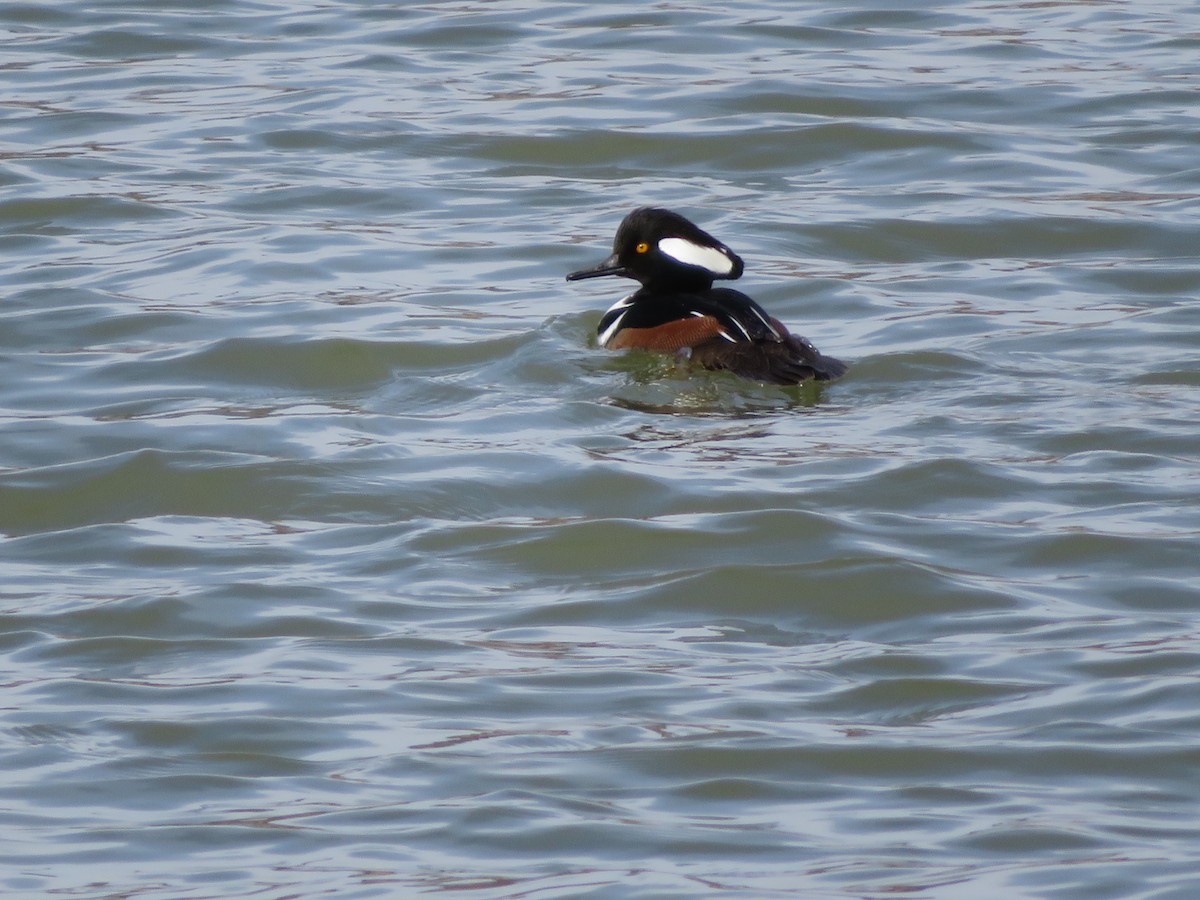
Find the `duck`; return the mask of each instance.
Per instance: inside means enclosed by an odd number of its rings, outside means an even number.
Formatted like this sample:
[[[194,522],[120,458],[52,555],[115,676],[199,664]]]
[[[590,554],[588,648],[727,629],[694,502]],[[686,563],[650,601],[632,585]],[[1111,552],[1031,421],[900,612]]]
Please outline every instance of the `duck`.
[[[711,370],[724,370],[761,383],[789,386],[809,381],[831,381],[841,377],[849,368],[843,361],[821,354],[809,340],[794,334],[746,294],[730,288],[713,286],[714,281],[740,279],[745,262],[727,246],[680,214],[664,208],[646,206],[631,211],[618,226],[611,255],[598,265],[567,274],[568,282],[616,275],[638,281],[641,288],[612,305],[602,316],[597,331],[599,346],[612,350],[637,349],[675,355],[677,359]]]

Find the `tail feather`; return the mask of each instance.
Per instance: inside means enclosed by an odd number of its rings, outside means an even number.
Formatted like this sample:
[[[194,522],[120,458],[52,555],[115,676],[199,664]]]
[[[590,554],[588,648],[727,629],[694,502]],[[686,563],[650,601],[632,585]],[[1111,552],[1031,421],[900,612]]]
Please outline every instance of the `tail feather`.
[[[849,367],[840,360],[820,354],[812,344],[800,337],[788,334],[783,341],[761,341],[732,343],[722,340],[707,341],[694,347],[690,359],[708,369],[729,371],[742,377],[770,384],[791,385],[811,380],[828,381],[841,377]]]

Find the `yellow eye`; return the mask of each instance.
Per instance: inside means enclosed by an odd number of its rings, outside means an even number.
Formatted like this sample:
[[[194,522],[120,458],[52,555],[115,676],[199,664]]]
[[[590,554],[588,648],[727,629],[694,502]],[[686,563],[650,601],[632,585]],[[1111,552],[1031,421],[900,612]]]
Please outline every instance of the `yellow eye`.
[[[643,254],[649,251],[649,245],[644,242],[638,243],[635,249],[638,254]]]

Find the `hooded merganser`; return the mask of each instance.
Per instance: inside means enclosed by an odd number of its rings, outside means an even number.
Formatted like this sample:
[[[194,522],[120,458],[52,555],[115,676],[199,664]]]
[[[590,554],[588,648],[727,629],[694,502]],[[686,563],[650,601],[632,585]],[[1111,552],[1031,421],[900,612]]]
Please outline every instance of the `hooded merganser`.
[[[729,248],[676,212],[660,208],[642,207],[631,212],[618,227],[611,256],[596,267],[567,274],[567,281],[612,275],[636,279],[642,288],[608,308],[598,327],[599,345],[609,349],[638,348],[676,354],[709,369],[728,370],[744,377],[772,384],[794,384],[809,380],[830,380],[840,377],[848,368],[842,361],[822,355],[805,339],[792,334],[745,294],[728,288],[713,288],[713,280],[736,280],[743,272],[743,261]]]

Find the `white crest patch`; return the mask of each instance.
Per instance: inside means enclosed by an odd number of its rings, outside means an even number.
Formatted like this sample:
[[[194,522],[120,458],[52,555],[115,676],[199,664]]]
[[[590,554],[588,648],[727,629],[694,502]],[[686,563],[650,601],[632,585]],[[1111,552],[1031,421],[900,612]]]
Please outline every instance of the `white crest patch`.
[[[731,259],[724,253],[716,248],[697,244],[683,238],[669,237],[658,241],[658,248],[662,253],[683,264],[701,267],[717,275],[727,275],[733,271],[734,265]]]

